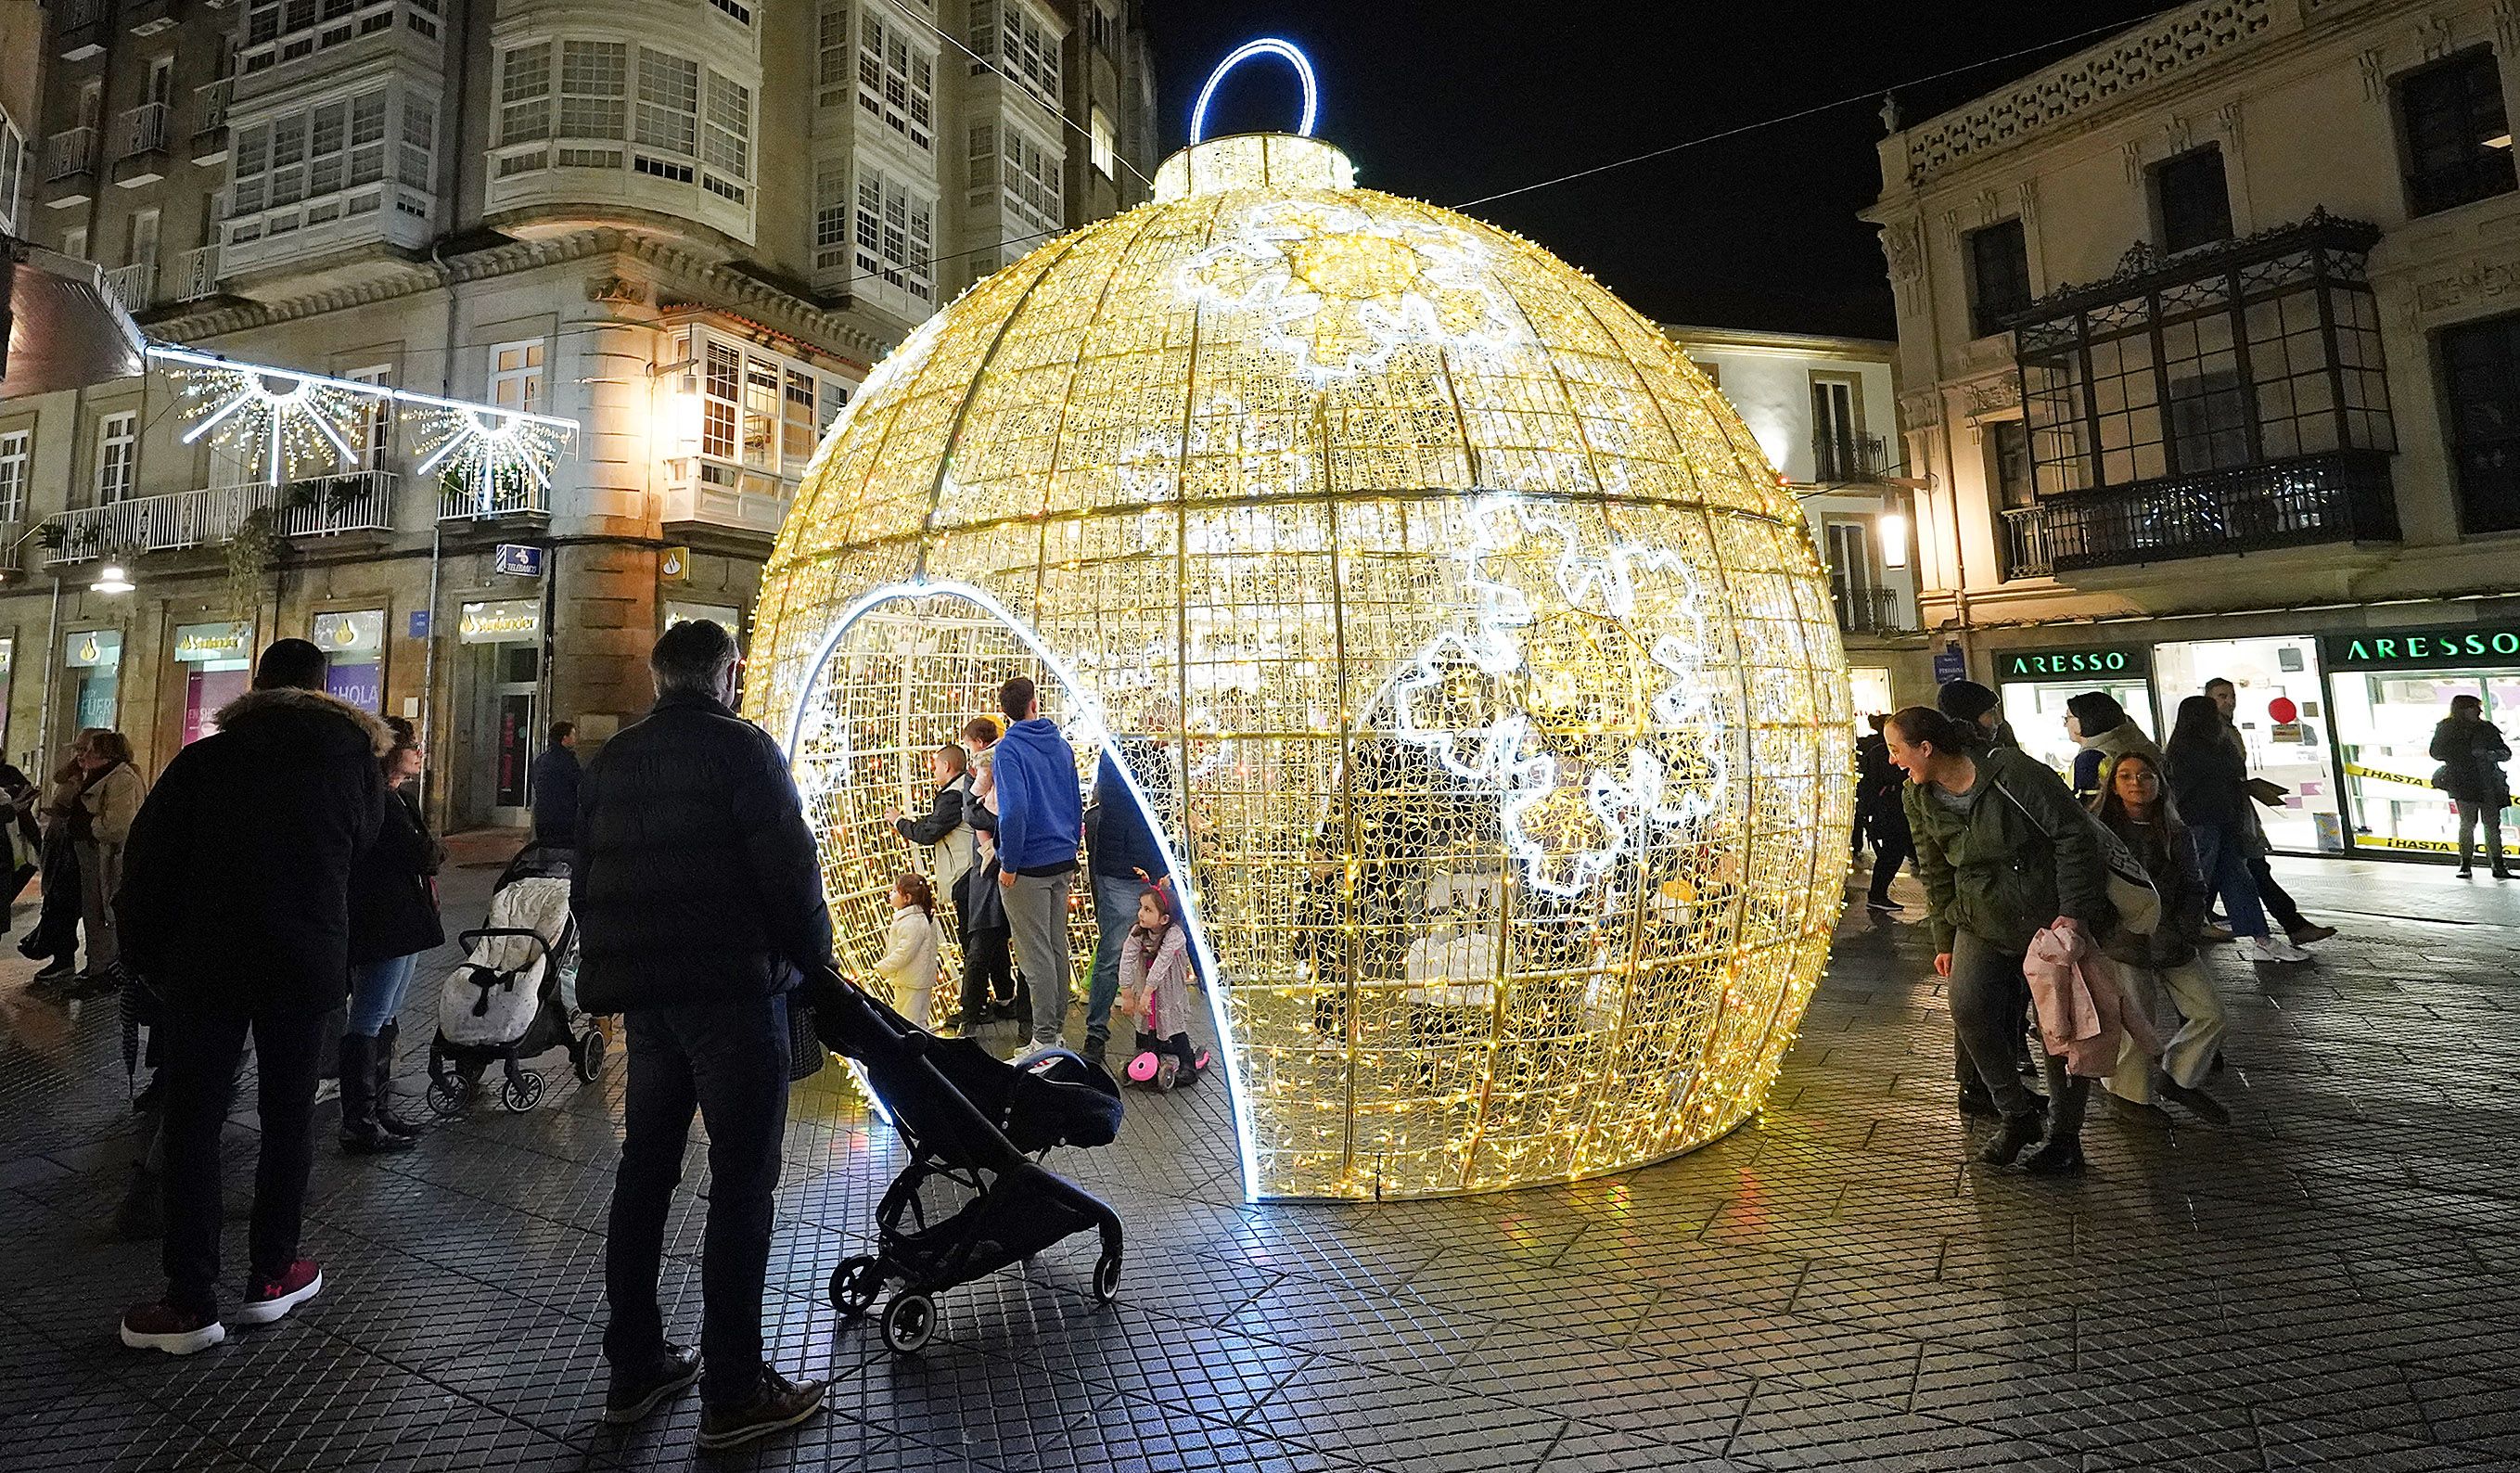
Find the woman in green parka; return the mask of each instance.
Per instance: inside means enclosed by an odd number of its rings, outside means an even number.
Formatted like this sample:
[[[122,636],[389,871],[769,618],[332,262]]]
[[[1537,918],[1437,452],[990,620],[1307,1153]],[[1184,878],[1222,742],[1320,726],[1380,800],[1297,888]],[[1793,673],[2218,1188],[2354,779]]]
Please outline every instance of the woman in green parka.
[[[2087,816],[2052,770],[2015,749],[1988,749],[1965,725],[1919,705],[1896,712],[1886,730],[1890,757],[1911,779],[1902,797],[1914,840],[1916,872],[1928,894],[1937,969],[1946,979],[1958,1039],[2002,1117],[2002,1128],[1976,1159],[2039,1174],[2074,1171],[2083,1164],[2079,1136],[2091,1081],[2067,1075],[2063,1059],[2042,1053],[2046,1106],[2022,1084],[2013,1063],[2027,997],[2023,965],[2031,939],[2050,925],[2079,927],[2095,944],[2111,916],[2102,859]]]

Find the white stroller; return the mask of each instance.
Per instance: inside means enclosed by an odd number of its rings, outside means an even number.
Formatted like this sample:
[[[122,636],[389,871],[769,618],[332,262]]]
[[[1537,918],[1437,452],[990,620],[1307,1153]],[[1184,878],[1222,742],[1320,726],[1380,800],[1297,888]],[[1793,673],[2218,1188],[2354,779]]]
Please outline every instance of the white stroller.
[[[460,934],[468,955],[441,983],[437,1033],[429,1050],[428,1100],[434,1113],[450,1118],[469,1108],[481,1094],[483,1074],[493,1062],[504,1066],[500,1102],[513,1113],[532,1109],[544,1094],[544,1077],[522,1061],[563,1047],[580,1081],[592,1082],[600,1071],[606,1049],[606,1036],[576,1009],[577,935],[568,902],[568,851],[531,844],[512,861],[495,887],[486,925]]]

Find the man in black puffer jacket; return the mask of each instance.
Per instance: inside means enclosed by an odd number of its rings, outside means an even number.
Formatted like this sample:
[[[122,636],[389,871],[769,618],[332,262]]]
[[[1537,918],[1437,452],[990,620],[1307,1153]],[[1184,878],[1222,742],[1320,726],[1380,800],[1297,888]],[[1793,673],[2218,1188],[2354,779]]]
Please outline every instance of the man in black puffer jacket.
[[[782,754],[770,737],[731,710],[737,649],[722,626],[699,619],[667,630],[650,658],[658,696],[649,715],[611,738],[584,775],[570,897],[582,939],[579,1002],[589,1012],[624,1014],[628,1060],[623,1140],[607,1242],[608,1422],[632,1423],[704,1372],[700,1448],[730,1447],[801,1422],[821,1407],[823,1381],[790,1382],[763,1362],[760,1320],[788,1081],[787,996],[802,979],[831,971],[833,942],[815,844]],[[666,1342],[656,1295],[666,1220],[695,1107],[707,1126],[711,1183],[702,1256],[703,1329],[698,1354]]]
[[[166,1299],[126,1312],[120,1336],[127,1345],[185,1355],[224,1338],[217,1303],[222,1215],[219,1143],[242,1049],[250,1030],[258,1063],[261,1137],[246,1299],[233,1317],[240,1323],[271,1322],[322,1289],[321,1270],[297,1252],[312,1151],[312,1112],[324,1024],[346,994],[350,930],[348,885],[353,863],[373,841],[385,799],[381,760],[393,738],[379,719],[324,692],[325,655],[309,641],[280,640],[262,651],[251,690],[216,713],[217,731],[178,752],[148,796],[131,828],[114,907],[125,964],[159,999],[164,1094],[163,1262],[170,1285]]]

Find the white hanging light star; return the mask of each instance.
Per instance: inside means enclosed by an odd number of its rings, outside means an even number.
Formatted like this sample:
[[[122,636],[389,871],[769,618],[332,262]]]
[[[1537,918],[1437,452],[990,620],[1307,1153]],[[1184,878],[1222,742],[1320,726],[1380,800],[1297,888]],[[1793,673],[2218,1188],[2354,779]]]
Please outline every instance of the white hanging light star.
[[[184,350],[152,346],[150,356],[172,363],[191,424],[179,438],[188,445],[211,435],[218,444],[243,448],[267,484],[277,486],[286,479],[354,468],[367,426],[390,397],[381,386],[239,363]]]
[[[464,482],[476,513],[485,514],[501,510],[502,496],[522,499],[528,490],[548,490],[557,457],[566,448],[575,426],[570,421],[412,394],[397,394],[406,407],[406,422],[421,456],[416,472],[424,476],[445,472]]]

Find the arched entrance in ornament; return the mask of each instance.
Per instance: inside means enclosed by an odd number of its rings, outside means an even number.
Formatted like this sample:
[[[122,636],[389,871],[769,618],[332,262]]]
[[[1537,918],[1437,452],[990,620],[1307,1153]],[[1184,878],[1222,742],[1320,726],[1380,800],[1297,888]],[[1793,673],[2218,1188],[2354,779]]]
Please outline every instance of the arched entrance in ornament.
[[[1172,868],[1182,919],[1206,987],[1199,995],[1207,1009],[1192,1037],[1212,1049],[1217,1062],[1207,1081],[1167,1097],[1130,1092],[1128,1123],[1116,1148],[1171,1157],[1173,1188],[1242,1200],[1253,1183],[1247,1118],[1218,971],[1201,930],[1198,895],[1178,855],[1178,756],[1167,740],[1109,734],[1097,695],[1038,635],[985,591],[968,584],[938,582],[878,589],[846,609],[811,664],[781,736],[818,843],[839,964],[853,978],[872,983],[892,913],[887,895],[904,869],[934,876],[933,854],[904,841],[884,817],[889,807],[923,815],[935,789],[928,757],[977,715],[999,716],[999,688],[1018,673],[1036,681],[1044,714],[1058,724],[1079,755],[1079,782],[1090,788],[1104,750],[1118,755],[1127,787]],[[1098,932],[1091,879],[1081,865],[1071,894],[1069,948],[1074,1004],[1065,1033],[1071,1047],[1081,1047]],[[935,1016],[952,1008],[964,960],[950,925],[946,977],[935,993]],[[1115,1014],[1109,1059],[1116,1073],[1132,1052],[1129,1025]],[[1003,1057],[1021,1045],[1018,1034],[1004,1026],[981,1034]]]

